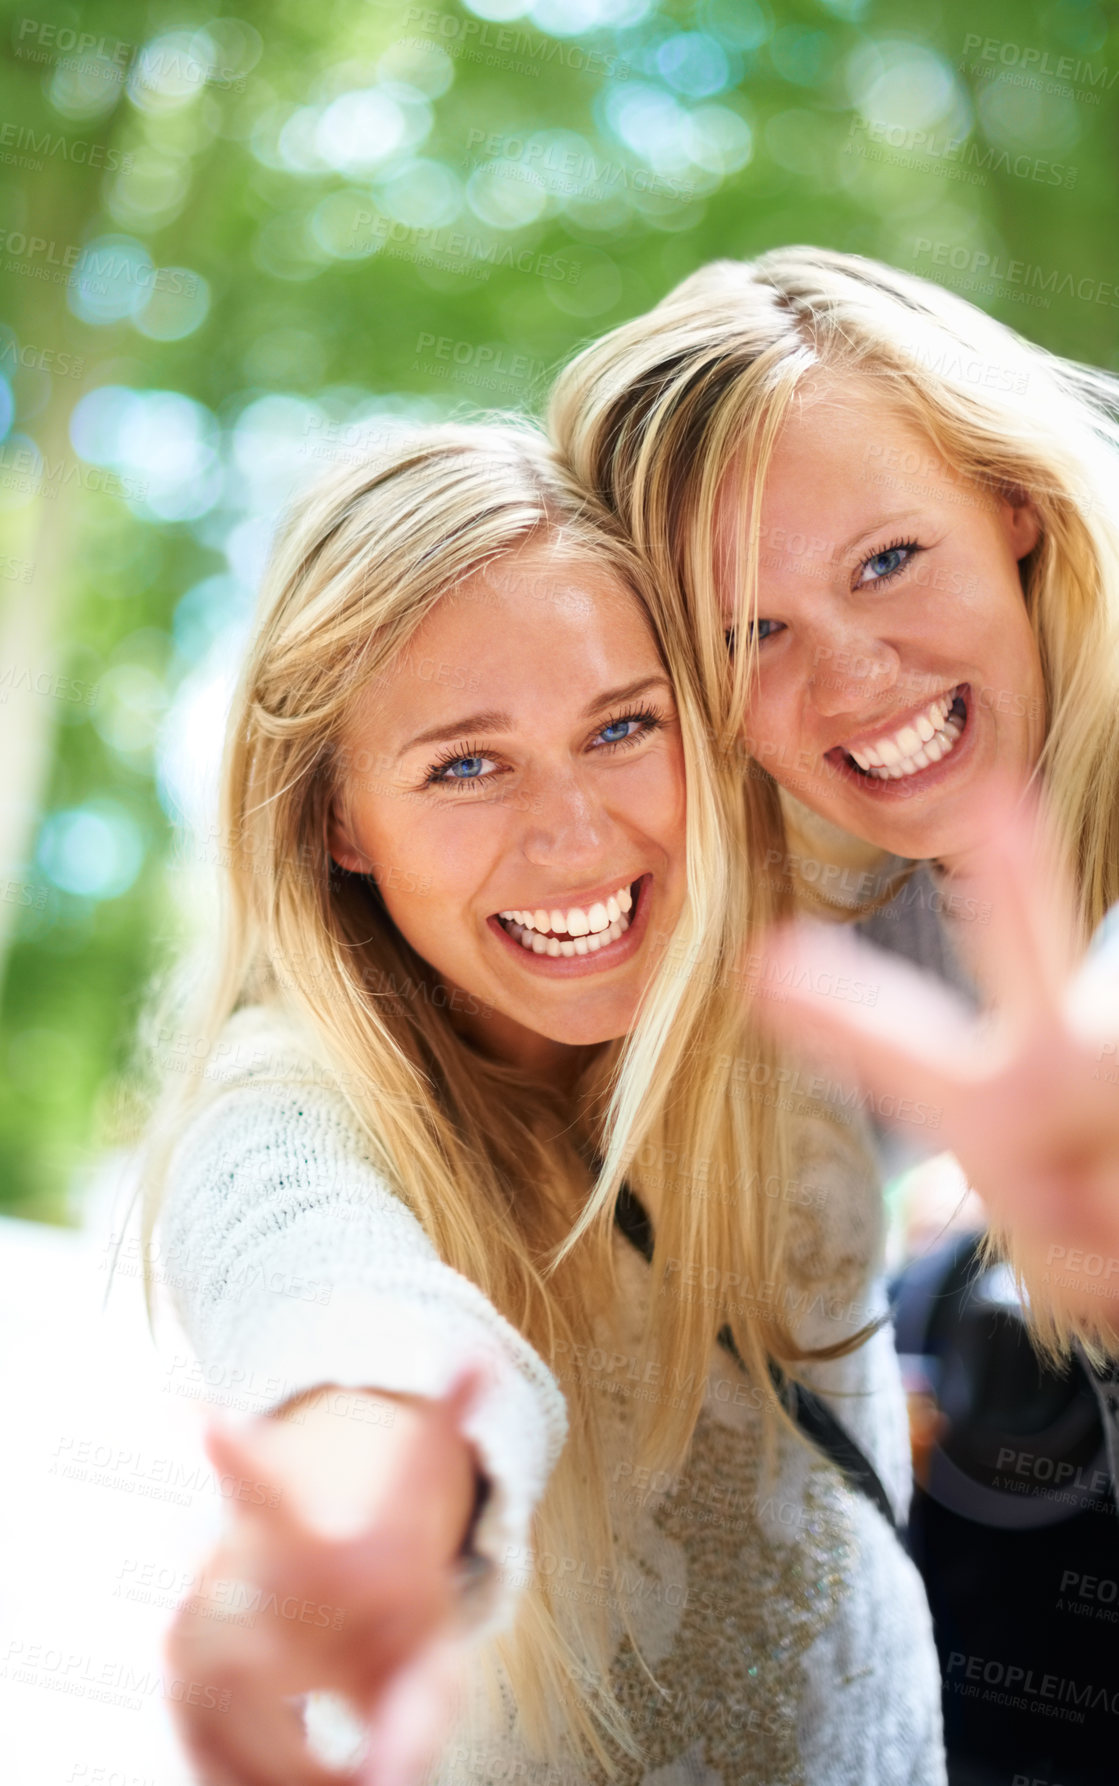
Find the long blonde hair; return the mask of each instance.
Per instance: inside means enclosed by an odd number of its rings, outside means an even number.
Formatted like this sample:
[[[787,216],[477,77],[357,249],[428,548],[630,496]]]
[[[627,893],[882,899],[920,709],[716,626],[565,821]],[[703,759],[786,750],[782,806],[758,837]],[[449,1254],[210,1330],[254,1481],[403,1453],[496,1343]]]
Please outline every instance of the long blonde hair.
[[[752,863],[790,860],[777,789],[742,741],[742,720],[758,665],[750,642],[728,659],[716,584],[727,563],[744,568],[740,615],[757,618],[761,492],[778,433],[801,382],[821,369],[872,376],[885,405],[917,425],[960,478],[990,496],[1024,492],[1041,523],[1041,538],[1021,566],[1025,604],[1040,652],[1049,724],[1038,770],[1079,892],[1085,935],[1119,897],[1119,424],[1119,379],[1049,353],[939,285],[860,256],[792,246],[747,262],[717,261],[687,278],[650,312],[616,329],[578,355],[559,377],[551,400],[550,432],[578,477],[622,521],[669,600],[680,607],[724,751],[743,750]],[[730,465],[743,475],[738,537],[715,562],[716,506]],[[1048,1323],[1041,1294],[1037,1303],[1041,1339],[1056,1342],[1058,1328]],[[766,877],[756,872],[755,915],[767,916]]]
[[[784,1118],[763,1099],[742,1098],[731,1081],[745,1044],[737,950],[746,926],[740,781],[711,752],[711,716],[699,695],[681,623],[612,519],[564,471],[543,438],[527,426],[446,426],[418,430],[394,450],[328,479],[297,504],[276,543],[229,726],[221,792],[225,906],[220,942],[180,1022],[204,1066],[235,1010],[264,1002],[291,1010],[329,1064],[363,1131],[372,1160],[422,1224],[443,1260],[475,1282],[555,1370],[567,1395],[571,1435],[536,1514],[533,1541],[539,1550],[614,1570],[596,1400],[579,1374],[562,1367],[593,1343],[593,1319],[613,1296],[612,1212],[624,1176],[637,1191],[678,1161],[656,1234],[647,1357],[660,1362],[672,1393],[642,1406],[641,1456],[658,1469],[680,1467],[702,1405],[715,1330],[727,1323],[763,1400],[771,1442],[785,1418],[768,1380],[767,1359],[802,1359],[785,1319],[785,1203],[759,1190],[773,1172],[788,1180]],[[341,745],[358,698],[391,664],[438,601],[501,555],[541,542],[610,567],[643,605],[677,696],[687,779],[687,890],[682,913],[629,1038],[597,1050],[573,1104],[469,1048],[432,995],[436,976],[393,926],[374,887],[330,863],[327,818],[354,768]],[[634,1745],[609,1683],[607,1613],[589,1601],[576,1612],[538,1576],[523,1596],[513,1637],[500,1646],[529,1739],[552,1756],[568,1741],[603,1762]],[[206,1087],[202,1071],[192,1084],[172,1077],[150,1130],[145,1238],[151,1235],[175,1142]],[[689,1298],[658,1295],[670,1258],[714,1292]],[[766,1308],[735,1300],[735,1286],[776,1285]],[[774,1059],[764,1040],[748,1041],[755,1063]]]

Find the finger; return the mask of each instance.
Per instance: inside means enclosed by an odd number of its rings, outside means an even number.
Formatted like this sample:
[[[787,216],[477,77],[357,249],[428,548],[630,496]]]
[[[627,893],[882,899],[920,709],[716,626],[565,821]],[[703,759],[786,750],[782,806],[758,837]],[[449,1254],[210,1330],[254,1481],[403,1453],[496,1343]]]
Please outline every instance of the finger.
[[[179,1612],[164,1641],[164,1654],[172,1681],[171,1708],[183,1743],[204,1768],[205,1786],[249,1786],[282,1780],[292,1786],[336,1786],[338,1777],[319,1765],[306,1747],[301,1717],[288,1695],[304,1688],[290,1680],[289,1633],[275,1634],[262,1625],[234,1630],[217,1616],[224,1608],[211,1604],[204,1613],[193,1603]]]
[[[244,1429],[234,1429],[213,1420],[204,1431],[203,1444],[219,1478],[219,1485],[235,1517],[251,1516],[270,1525],[274,1543],[281,1546],[306,1540],[309,1534],[292,1496],[286,1492],[281,1475],[269,1461],[253,1433]]]
[[[756,1017],[793,1049],[814,1054],[826,1049],[830,1061],[847,1079],[860,1078],[877,1090],[942,1106],[955,1101],[975,1054],[973,1021],[960,1000],[937,982],[849,935],[837,935],[832,927],[801,923],[770,932],[757,947]]]
[[[440,1405],[446,1416],[456,1430],[461,1430],[462,1423],[474,1409],[489,1385],[489,1371],[479,1362],[471,1362],[460,1371],[441,1400]]]
[[[960,936],[974,973],[993,1002],[1010,1017],[1036,1025],[1059,1024],[1062,995],[1076,962],[1077,907],[1053,818],[1038,798],[1000,777],[975,803],[983,839],[951,879],[959,908],[977,914]]]
[[[362,1780],[369,1786],[415,1786],[435,1756],[452,1722],[461,1680],[462,1664],[458,1646],[438,1641],[396,1674],[375,1706],[370,1725],[370,1742],[362,1769]]]
[[[180,1736],[208,1786],[270,1786],[339,1786],[356,1776],[326,1768],[309,1753],[299,1709],[244,1671],[229,1668],[218,1685],[211,1684],[204,1690],[216,1703],[175,1707]]]

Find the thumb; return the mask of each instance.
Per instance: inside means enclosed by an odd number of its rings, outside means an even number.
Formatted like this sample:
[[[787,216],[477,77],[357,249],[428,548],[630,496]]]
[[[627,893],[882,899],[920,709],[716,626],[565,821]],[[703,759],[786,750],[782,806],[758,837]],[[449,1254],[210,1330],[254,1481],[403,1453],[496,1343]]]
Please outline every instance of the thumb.
[[[488,1366],[479,1361],[474,1361],[462,1367],[443,1396],[439,1400],[439,1405],[446,1419],[456,1431],[461,1431],[462,1423],[475,1408],[490,1386],[492,1372]]]
[[[209,1423],[203,1434],[203,1446],[218,1476],[218,1488],[234,1516],[264,1517],[277,1528],[281,1537],[292,1541],[303,1528],[287,1496],[281,1475],[267,1458],[251,1433],[227,1426],[215,1420]]]

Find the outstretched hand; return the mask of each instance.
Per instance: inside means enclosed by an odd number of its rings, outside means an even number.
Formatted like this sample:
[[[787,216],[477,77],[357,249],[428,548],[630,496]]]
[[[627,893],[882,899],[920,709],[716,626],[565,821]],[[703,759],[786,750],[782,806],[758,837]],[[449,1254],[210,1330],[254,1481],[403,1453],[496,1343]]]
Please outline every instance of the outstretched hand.
[[[829,1068],[892,1098],[938,1112],[941,1131],[998,1228],[1011,1239],[1016,1257],[1053,1310],[1119,1329],[1119,971],[1091,964],[1078,976],[1075,905],[1044,815],[1003,790],[991,801],[983,829],[986,841],[949,882],[967,913],[956,940],[990,1007],[977,1019],[958,996],[911,966],[834,927],[800,921],[769,933],[752,956],[750,977],[758,1017],[792,1048],[827,1057]]]
[[[245,1488],[232,1501],[230,1526],[205,1566],[198,1591],[180,1608],[167,1642],[168,1661],[195,1688],[174,1706],[180,1732],[204,1786],[414,1786],[438,1751],[453,1714],[464,1653],[456,1624],[455,1529],[447,1520],[448,1498],[466,1459],[460,1421],[480,1387],[477,1374],[467,1370],[440,1400],[399,1406],[392,1430],[358,1429],[320,1407],[304,1425],[267,1416],[242,1432],[215,1424],[206,1445],[218,1472]],[[367,1748],[360,1765],[342,1772],[322,1766],[308,1751],[297,1698],[317,1689],[342,1694],[366,1724]]]

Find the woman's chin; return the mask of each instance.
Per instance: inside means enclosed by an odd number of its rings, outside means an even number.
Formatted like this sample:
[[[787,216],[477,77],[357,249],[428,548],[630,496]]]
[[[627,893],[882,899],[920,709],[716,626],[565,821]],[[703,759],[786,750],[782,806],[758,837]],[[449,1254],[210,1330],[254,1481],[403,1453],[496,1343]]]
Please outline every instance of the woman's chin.
[[[541,1038],[561,1046],[576,1048],[598,1047],[622,1039],[630,1032],[636,1022],[638,1000],[628,1000],[613,1010],[559,1013],[551,1015],[538,1014],[531,1026]]]

